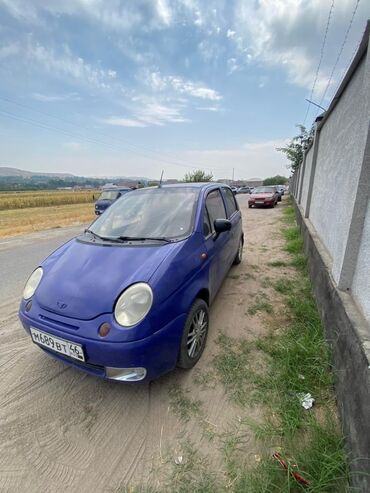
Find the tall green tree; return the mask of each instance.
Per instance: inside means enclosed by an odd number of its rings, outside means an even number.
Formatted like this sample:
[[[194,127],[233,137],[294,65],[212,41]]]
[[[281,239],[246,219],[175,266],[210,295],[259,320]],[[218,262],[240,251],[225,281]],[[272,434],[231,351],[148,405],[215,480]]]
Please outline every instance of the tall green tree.
[[[277,151],[282,152],[286,155],[289,162],[288,167],[294,172],[299,166],[303,160],[304,150],[310,140],[313,136],[313,129],[307,130],[305,126],[300,124],[295,126],[300,129],[300,133],[294,137],[292,139],[285,147],[276,148]]]
[[[213,177],[213,175],[212,174],[208,174],[204,171],[199,169],[192,172],[186,173],[184,177],[184,181],[187,182],[207,182],[212,181]]]
[[[288,182],[288,178],[284,176],[280,175],[276,175],[276,176],[266,178],[263,182],[263,185],[267,186],[272,185],[284,185]]]

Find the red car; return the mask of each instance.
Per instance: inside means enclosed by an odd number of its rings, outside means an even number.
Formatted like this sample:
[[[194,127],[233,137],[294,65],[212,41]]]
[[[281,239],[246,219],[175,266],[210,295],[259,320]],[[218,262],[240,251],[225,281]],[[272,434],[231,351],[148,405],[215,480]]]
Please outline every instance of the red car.
[[[265,186],[267,187],[259,187],[255,188],[249,198],[248,203],[249,209],[253,206],[263,206],[274,207],[276,206],[279,198],[279,194],[276,189],[276,187],[272,187]]]

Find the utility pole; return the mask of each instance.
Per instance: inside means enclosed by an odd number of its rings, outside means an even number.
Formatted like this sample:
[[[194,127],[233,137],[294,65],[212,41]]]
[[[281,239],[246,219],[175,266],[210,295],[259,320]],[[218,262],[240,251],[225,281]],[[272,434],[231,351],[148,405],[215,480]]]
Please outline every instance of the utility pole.
[[[232,183],[234,183],[234,167],[232,170]]]

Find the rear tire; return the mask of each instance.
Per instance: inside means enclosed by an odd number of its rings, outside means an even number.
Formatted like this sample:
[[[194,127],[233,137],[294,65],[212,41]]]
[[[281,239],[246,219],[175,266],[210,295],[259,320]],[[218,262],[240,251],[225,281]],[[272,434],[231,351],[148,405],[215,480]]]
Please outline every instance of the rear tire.
[[[191,308],[188,314],[184,327],[181,342],[177,366],[184,369],[190,369],[198,362],[204,350],[206,343],[208,333],[209,319],[209,311],[207,303],[201,299],[196,299]]]

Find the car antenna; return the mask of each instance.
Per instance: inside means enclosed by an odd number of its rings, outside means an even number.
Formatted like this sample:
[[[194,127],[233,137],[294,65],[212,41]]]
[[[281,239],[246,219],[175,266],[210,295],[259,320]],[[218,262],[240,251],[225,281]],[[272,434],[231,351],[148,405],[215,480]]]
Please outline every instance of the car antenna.
[[[162,180],[163,178],[164,170],[162,170],[160,180],[158,186],[158,188],[161,188],[162,186]]]

